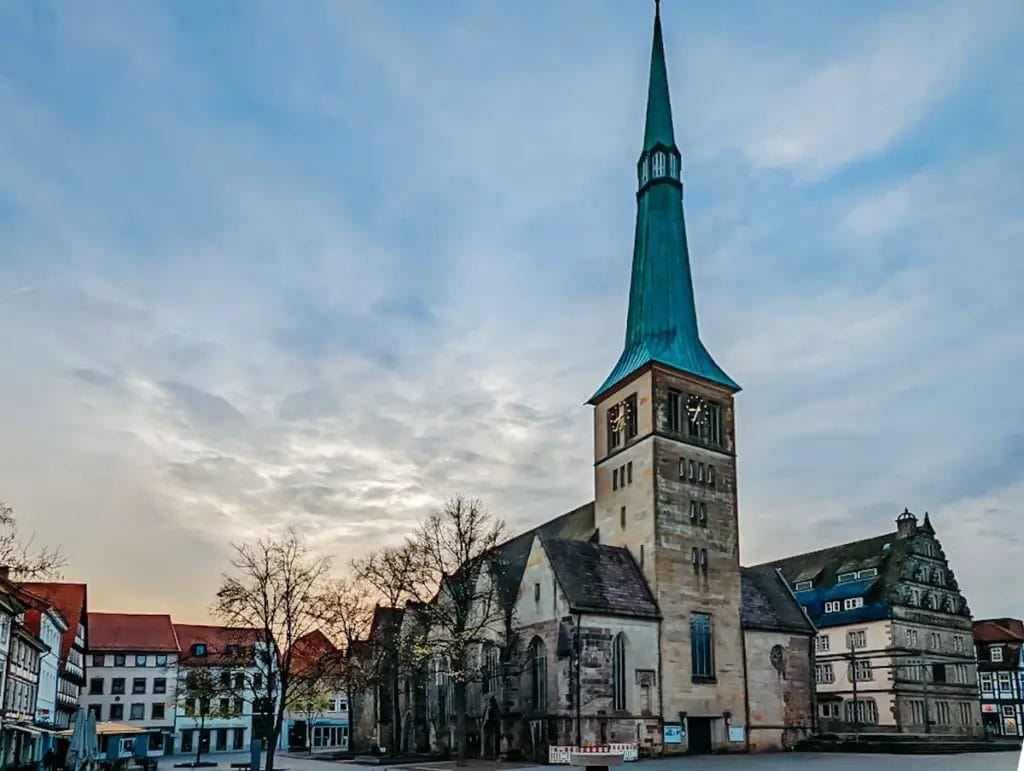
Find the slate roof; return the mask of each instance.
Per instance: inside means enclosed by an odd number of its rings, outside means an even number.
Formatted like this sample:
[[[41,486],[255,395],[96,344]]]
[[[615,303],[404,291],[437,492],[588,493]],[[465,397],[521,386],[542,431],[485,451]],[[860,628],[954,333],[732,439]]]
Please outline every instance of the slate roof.
[[[62,633],[60,656],[62,660],[67,658],[73,646],[79,624],[86,626],[86,643],[88,643],[87,590],[86,584],[57,582],[21,582],[19,586],[44,599],[59,611],[67,623],[67,630]]]
[[[595,536],[594,501],[586,504],[548,521],[494,548],[504,563],[505,589],[513,598],[518,589],[535,536],[572,539],[584,541],[589,540]]]
[[[742,605],[741,618],[743,627],[747,629],[786,632],[811,635],[815,633],[815,629],[802,610],[783,577],[773,568],[765,566],[741,568]]]
[[[884,534],[765,563],[754,567],[779,569],[792,589],[797,581],[812,580],[814,588],[795,592],[797,601],[806,608],[813,623],[818,627],[857,623],[889,617],[904,563],[910,551],[913,538],[903,537],[895,531]],[[847,599],[855,596],[864,597],[864,607],[824,615],[824,602]],[[872,568],[878,569],[878,576],[838,583],[838,574]]]
[[[660,613],[657,604],[630,552],[625,548],[563,538],[541,537],[541,542],[551,564],[557,580],[573,611],[648,618],[660,618]]]
[[[163,614],[96,613],[88,613],[90,633],[89,651],[147,652],[174,653],[179,652],[179,644],[170,615]]]

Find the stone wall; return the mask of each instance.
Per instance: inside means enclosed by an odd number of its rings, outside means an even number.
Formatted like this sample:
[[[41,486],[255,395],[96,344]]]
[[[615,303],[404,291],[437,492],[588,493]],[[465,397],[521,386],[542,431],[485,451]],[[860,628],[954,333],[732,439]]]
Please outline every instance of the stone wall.
[[[749,702],[749,746],[751,751],[766,751],[792,749],[796,743],[813,732],[814,689],[810,652],[811,638],[804,635],[754,630],[744,632],[748,675],[747,690]]]
[[[746,699],[744,673],[735,459],[733,453],[734,419],[731,395],[708,384],[655,369],[653,397],[656,411],[654,453],[656,568],[655,591],[663,618],[661,641],[665,720],[675,720],[681,715],[712,718],[712,743],[717,751],[743,750],[743,744],[729,741],[725,715],[733,726],[744,725]],[[666,405],[670,389],[700,395],[721,405],[723,447],[717,450],[699,446],[669,433]],[[695,683],[691,670],[690,619],[694,611],[712,615],[715,679]],[[680,460],[715,467],[714,484],[692,480],[680,474]],[[690,518],[690,501],[706,504],[706,524]],[[707,551],[707,572],[693,566],[692,548]],[[686,743],[665,748],[685,750]]]

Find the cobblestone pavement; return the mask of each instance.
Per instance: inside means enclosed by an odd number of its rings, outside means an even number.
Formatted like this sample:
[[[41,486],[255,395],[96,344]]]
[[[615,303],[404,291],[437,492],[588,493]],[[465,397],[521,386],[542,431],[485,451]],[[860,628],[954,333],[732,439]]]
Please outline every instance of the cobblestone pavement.
[[[820,754],[796,753],[754,755],[681,757],[661,760],[648,760],[619,767],[618,771],[689,771],[693,769],[707,769],[711,771],[1018,771],[1019,753],[1011,752],[977,754],[922,756],[868,754]],[[309,756],[283,755],[279,753],[275,765],[283,771],[400,771],[452,771],[454,763],[417,763],[406,766],[370,766],[316,759]],[[513,764],[471,763],[465,771],[557,771],[563,767],[566,771],[576,771],[568,766],[524,766]],[[246,760],[248,755],[216,754],[209,759],[219,762],[219,771],[228,771],[230,762]],[[160,771],[173,771],[170,762],[179,758],[160,758]]]

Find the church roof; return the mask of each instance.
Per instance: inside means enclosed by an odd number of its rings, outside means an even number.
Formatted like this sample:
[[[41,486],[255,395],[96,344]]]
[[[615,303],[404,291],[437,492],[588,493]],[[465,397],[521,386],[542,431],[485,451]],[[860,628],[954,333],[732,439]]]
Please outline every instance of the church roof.
[[[787,632],[799,634],[814,634],[815,629],[805,614],[782,576],[773,568],[766,566],[741,568],[742,606],[742,625],[745,629]]]
[[[541,537],[541,542],[560,586],[568,601],[571,611],[648,618],[660,618],[660,613],[657,604],[638,566],[627,548],[562,538]]]
[[[642,173],[638,201],[627,324],[624,349],[612,371],[590,401],[594,402],[619,382],[654,361],[717,383],[735,391],[740,388],[718,365],[707,351],[699,337],[682,202],[682,186],[679,180],[679,153],[674,137],[660,16],[658,12],[655,19],[643,150],[640,163],[648,168],[650,154],[660,150],[669,156],[660,175]]]
[[[496,547],[504,566],[502,573],[505,581],[505,591],[512,595],[518,590],[533,541],[535,536],[565,538],[580,540],[590,540],[595,534],[594,502],[590,502],[523,533]]]

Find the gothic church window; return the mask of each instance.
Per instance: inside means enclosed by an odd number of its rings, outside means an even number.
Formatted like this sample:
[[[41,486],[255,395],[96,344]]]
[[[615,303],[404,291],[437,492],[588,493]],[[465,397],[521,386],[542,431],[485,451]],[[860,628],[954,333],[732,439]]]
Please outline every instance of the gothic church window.
[[[624,633],[619,633],[614,637],[612,648],[612,709],[617,710],[626,710],[626,687],[627,683],[626,674],[626,641]]]
[[[674,179],[678,179],[678,159],[675,155],[670,153],[669,156],[669,172],[670,176]]]
[[[530,689],[530,708],[535,711],[546,711],[547,707],[547,655],[545,643],[539,638],[534,638],[531,644]]]
[[[696,681],[715,679],[714,660],[712,618],[710,614],[702,613],[692,613],[690,621],[692,679]]]
[[[641,162],[640,167],[639,177],[641,186],[647,183],[649,176],[648,158],[644,158]]]

